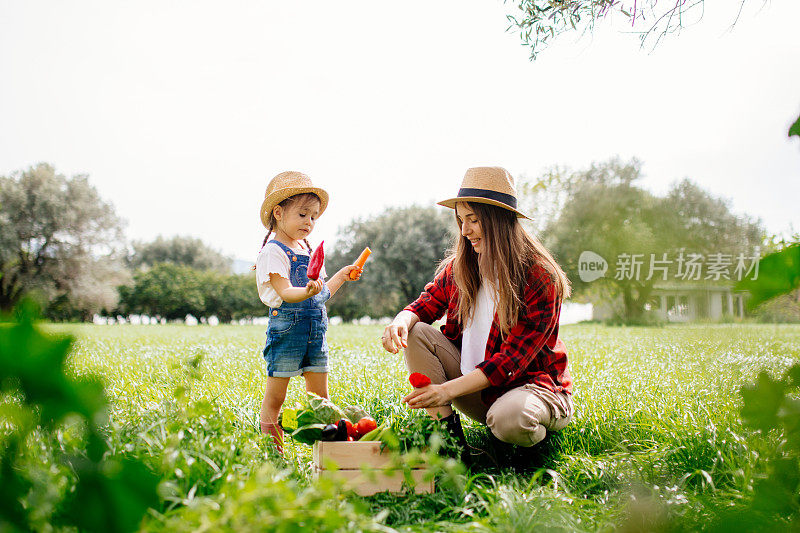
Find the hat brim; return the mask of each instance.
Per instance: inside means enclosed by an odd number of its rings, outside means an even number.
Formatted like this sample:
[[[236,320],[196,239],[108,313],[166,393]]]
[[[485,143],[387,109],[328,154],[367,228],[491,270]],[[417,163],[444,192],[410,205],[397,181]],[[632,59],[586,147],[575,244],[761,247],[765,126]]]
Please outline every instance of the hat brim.
[[[318,216],[322,215],[327,206],[329,198],[328,194],[325,190],[315,187],[290,187],[279,189],[273,192],[265,198],[261,205],[260,216],[263,225],[268,228],[270,220],[270,216],[275,206],[289,197],[301,194],[312,193],[316,195],[320,198],[320,210]]]
[[[530,220],[530,217],[518,210],[502,202],[496,200],[480,197],[457,197],[437,202],[437,204],[451,209],[455,209],[456,204],[460,202],[481,203],[496,206],[514,212],[518,218],[524,218]]]

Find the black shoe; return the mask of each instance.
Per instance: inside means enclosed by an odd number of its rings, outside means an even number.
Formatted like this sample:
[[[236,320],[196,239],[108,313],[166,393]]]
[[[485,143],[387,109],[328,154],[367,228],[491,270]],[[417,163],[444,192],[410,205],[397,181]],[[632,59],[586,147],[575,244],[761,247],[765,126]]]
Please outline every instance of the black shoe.
[[[454,411],[452,414],[440,419],[447,431],[452,435],[455,440],[457,445],[460,449],[458,457],[463,464],[468,467],[472,464],[472,461],[470,453],[470,448],[467,443],[459,415]]]

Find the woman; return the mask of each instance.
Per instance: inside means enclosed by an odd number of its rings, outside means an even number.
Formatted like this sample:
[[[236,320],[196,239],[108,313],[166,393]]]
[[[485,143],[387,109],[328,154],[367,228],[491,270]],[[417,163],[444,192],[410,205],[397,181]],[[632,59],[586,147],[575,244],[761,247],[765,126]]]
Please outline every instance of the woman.
[[[467,170],[457,197],[438,203],[454,210],[460,233],[450,255],[442,263],[433,281],[428,283],[418,299],[401,311],[383,333],[382,342],[387,352],[396,353],[403,347],[408,370],[428,375],[433,384],[415,390],[403,399],[411,408],[424,408],[431,416],[443,419],[450,430],[464,444],[460,420],[451,405],[474,420],[486,424],[497,438],[508,443],[529,447],[541,442],[549,431],[557,431],[566,426],[573,416],[572,387],[565,346],[558,336],[561,301],[570,294],[569,280],[549,252],[521,226],[518,218],[528,218],[518,210],[513,178],[504,168],[480,167]],[[429,325],[446,314],[446,321],[441,331]]]

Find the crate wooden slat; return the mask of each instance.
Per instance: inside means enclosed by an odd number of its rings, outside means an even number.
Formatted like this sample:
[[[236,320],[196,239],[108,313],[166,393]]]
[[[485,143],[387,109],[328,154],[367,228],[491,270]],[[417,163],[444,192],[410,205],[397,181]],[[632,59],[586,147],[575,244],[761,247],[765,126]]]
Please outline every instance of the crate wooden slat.
[[[313,450],[314,476],[337,478],[348,488],[363,496],[385,491],[397,492],[401,490],[405,480],[402,471],[388,469],[391,459],[388,454],[381,454],[381,442],[321,442],[314,443]],[[411,475],[415,482],[414,491],[418,493],[431,493],[434,489],[433,479],[425,480],[428,469],[422,467],[413,469]],[[335,462],[339,469],[330,470],[326,468],[329,461]]]
[[[327,477],[340,480],[346,488],[353,491],[362,496],[366,496],[386,491],[393,492],[402,492],[405,478],[401,470],[396,470],[389,473],[380,469],[371,470],[370,474],[366,473],[360,470],[315,470],[315,476],[320,477]],[[411,475],[415,482],[414,492],[418,494],[427,493],[432,493],[434,489],[434,483],[433,479],[425,481],[424,477],[428,472],[424,469],[413,469]]]
[[[313,455],[314,463],[321,469],[325,469],[324,458],[334,460],[340,469],[360,469],[363,464],[373,468],[384,467],[390,463],[390,456],[381,454],[381,442],[375,441],[359,442],[335,441],[331,442],[319,441],[313,445]]]

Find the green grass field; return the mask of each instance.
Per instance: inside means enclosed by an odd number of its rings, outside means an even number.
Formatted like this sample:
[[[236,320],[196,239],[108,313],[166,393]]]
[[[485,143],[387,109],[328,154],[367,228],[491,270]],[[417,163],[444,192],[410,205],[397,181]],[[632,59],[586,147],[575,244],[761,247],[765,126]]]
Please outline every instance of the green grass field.
[[[537,528],[576,531],[613,530],[637,520],[668,521],[682,529],[698,529],[719,509],[745,505],[751,497],[753,484],[763,473],[763,456],[778,440],[744,428],[739,418],[740,386],[753,382],[762,368],[776,375],[800,359],[800,326],[751,325],[678,325],[661,328],[613,328],[596,325],[578,325],[561,328],[570,354],[577,412],[574,423],[535,449],[503,449],[492,446],[483,427],[466,425],[468,439],[474,447],[488,451],[469,472],[461,472],[442,461],[439,488],[434,495],[378,495],[366,498],[340,493],[335,486],[310,480],[310,446],[288,443],[285,459],[274,455],[256,429],[265,373],[260,353],[265,335],[259,326],[85,326],[49,326],[47,330],[72,333],[78,338],[71,360],[76,373],[101,375],[113,405],[108,433],[113,453],[141,457],[162,475],[162,508],[152,510],[141,526],[145,530],[247,529],[252,530],[351,529],[528,531]],[[381,327],[342,325],[328,331],[331,350],[330,398],[339,405],[361,404],[377,418],[411,416],[399,399],[410,390],[402,357],[384,352],[378,343]],[[69,474],[52,469],[42,474],[48,488],[39,489],[44,502],[48,490],[65,490]],[[303,395],[302,379],[292,379],[288,402]],[[69,426],[60,435],[61,446],[70,446]],[[202,356],[197,368],[187,362]],[[40,452],[46,463],[46,446]]]

